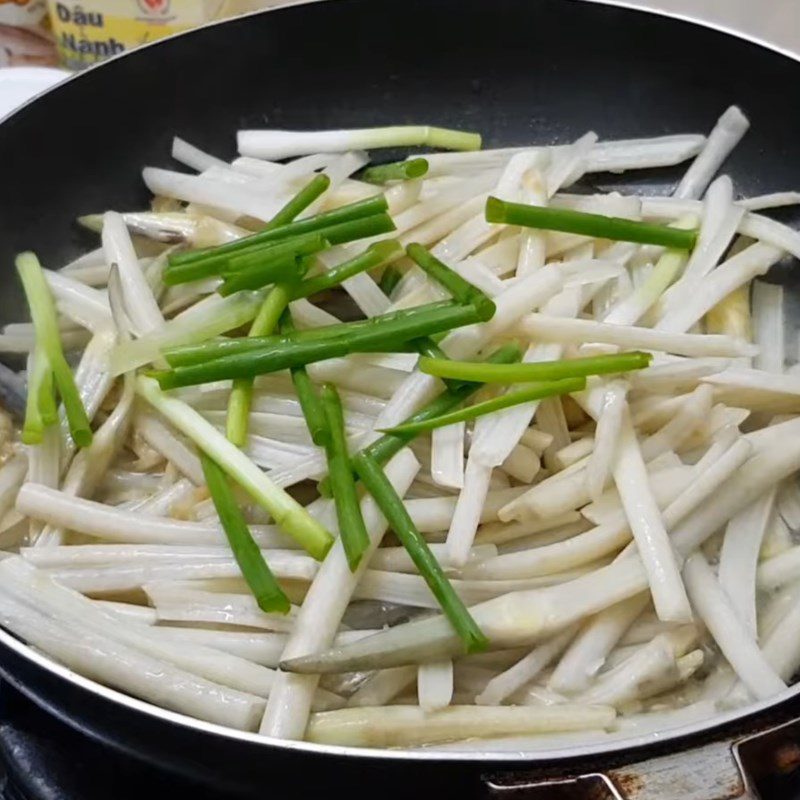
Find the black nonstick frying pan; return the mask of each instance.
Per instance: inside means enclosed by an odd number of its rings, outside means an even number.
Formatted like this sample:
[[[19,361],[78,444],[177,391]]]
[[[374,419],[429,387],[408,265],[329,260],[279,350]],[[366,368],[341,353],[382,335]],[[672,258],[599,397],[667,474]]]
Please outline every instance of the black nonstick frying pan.
[[[312,3],[249,16],[182,35],[113,60],[52,90],[0,124],[3,188],[0,198],[0,260],[10,279],[14,253],[35,248],[46,265],[56,267],[96,243],[73,224],[77,215],[113,208],[127,210],[144,206],[148,198],[139,176],[142,165],[167,165],[170,140],[175,133],[224,158],[234,156],[234,130],[244,127],[318,128],[423,123],[481,130],[486,146],[568,141],[591,129],[606,139],[708,130],[725,107],[737,102],[752,120],[752,129],[725,167],[741,193],[750,195],[800,186],[800,64],[788,57],[718,31],[680,21],[616,7],[557,0],[338,0]],[[796,696],[658,737],[537,754],[370,752],[271,741],[191,720],[132,699],[73,675],[0,631],[0,673],[48,710],[93,736],[175,770],[211,781],[229,792],[248,791],[279,798],[343,791],[355,796],[473,798],[576,797],[707,800],[741,796],[750,789],[736,767],[739,757],[758,773],[798,754],[800,703]],[[679,172],[660,170],[628,176],[593,175],[594,185],[635,184],[650,192],[668,191]],[[7,323],[26,314],[15,280],[7,280],[0,295],[0,319]]]

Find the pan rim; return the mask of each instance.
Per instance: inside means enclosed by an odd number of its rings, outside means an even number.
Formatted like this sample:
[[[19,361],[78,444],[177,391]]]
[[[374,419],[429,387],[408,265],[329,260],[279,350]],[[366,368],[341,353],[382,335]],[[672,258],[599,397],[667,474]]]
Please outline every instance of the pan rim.
[[[718,739],[722,727],[753,720],[771,710],[776,710],[800,695],[800,681],[775,697],[717,715],[710,721],[690,723],[663,731],[548,750],[503,752],[489,750],[449,751],[419,748],[411,749],[363,748],[278,739],[222,726],[168,710],[118,691],[77,673],[17,639],[0,627],[0,644],[40,669],[102,699],[153,719],[203,734],[268,748],[276,748],[314,755],[339,756],[380,761],[436,762],[500,764],[535,766],[593,758],[599,756],[625,754],[630,757],[654,744],[677,744],[679,749],[688,749],[693,745],[681,746],[680,740],[699,734]],[[714,21],[693,19],[690,15],[666,9],[644,8],[623,0],[560,0],[560,2],[579,2],[624,9],[632,12],[674,19],[733,37],[800,63],[800,54],[756,36]],[[198,28],[177,33],[121,53],[76,74],[34,96],[0,120],[2,125],[35,102],[99,68],[104,68],[118,59],[130,57],[175,38],[198,33]],[[205,28],[234,23],[238,20],[279,11],[285,12],[325,0],[301,0],[290,5],[272,7],[208,24]],[[4,665],[0,665],[0,674],[36,702],[40,701],[19,680],[7,675]],[[68,724],[75,724],[61,709],[50,708],[51,713],[56,713]],[[87,735],[102,738],[96,731],[83,731]]]

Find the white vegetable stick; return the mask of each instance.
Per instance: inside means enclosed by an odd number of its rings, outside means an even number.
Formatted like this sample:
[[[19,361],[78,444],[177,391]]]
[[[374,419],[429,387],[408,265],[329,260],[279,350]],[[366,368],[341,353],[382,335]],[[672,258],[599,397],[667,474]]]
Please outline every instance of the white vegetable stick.
[[[779,513],[777,508],[774,508],[770,518],[763,538],[759,555],[759,559],[763,561],[771,558],[789,550],[793,544],[792,531]]]
[[[420,708],[427,712],[437,711],[450,705],[453,695],[453,661],[448,659],[419,665],[417,675],[417,688]]]
[[[46,486],[29,482],[22,487],[17,497],[17,509],[23,514],[58,527],[76,531],[105,540],[125,543],[198,544],[220,545],[225,542],[225,536],[220,525],[189,522],[165,518],[147,517],[144,524],[140,513],[135,511],[127,512],[98,502],[72,496]],[[291,540],[275,526],[251,526],[251,532],[257,543],[266,547],[280,546],[292,547]]]
[[[0,520],[4,517],[9,510],[13,508],[20,488],[25,480],[28,469],[28,456],[23,452],[18,452],[10,457],[0,468]]]
[[[148,444],[156,451],[162,455],[197,486],[204,486],[205,480],[199,458],[194,450],[178,437],[168,425],[151,413],[142,413],[137,416],[135,426],[137,431]]]
[[[241,217],[249,216],[262,221],[270,220],[289,197],[283,184],[278,184],[278,191],[267,193],[258,184],[250,181],[230,182],[223,180],[228,176],[235,179],[238,174],[228,170],[227,176],[218,172],[209,177],[208,172],[201,175],[189,175],[153,167],[145,167],[142,172],[143,181],[153,194],[164,196],[214,209],[214,214],[227,222],[234,222]]]
[[[714,175],[749,127],[749,122],[738,107],[732,106],[723,113],[712,130],[702,150],[685,174],[674,193],[676,198],[696,198],[702,195]]]
[[[491,679],[480,694],[476,698],[476,703],[480,705],[498,705],[515,692],[534,679],[555,659],[563,652],[576,633],[577,626],[573,625],[551,638],[540,644],[524,657],[508,669]]]
[[[781,516],[791,531],[800,530],[800,484],[798,484],[797,478],[794,476],[785,481],[780,488],[777,497],[777,505]]]
[[[315,153],[337,153],[349,150],[387,147],[428,145],[432,147],[449,147],[471,150],[480,146],[480,138],[474,134],[429,126],[397,126],[342,130],[297,131],[283,130],[238,130],[237,143],[241,155],[257,158],[275,160]]]
[[[588,493],[592,500],[597,501],[602,494],[605,486],[609,481],[614,461],[626,406],[627,383],[617,380],[607,382],[604,395],[601,414],[598,420],[594,440],[594,446],[587,465],[586,478]]]
[[[106,294],[98,290],[84,285],[69,275],[44,269],[44,273],[56,303],[57,310],[76,323],[96,333],[112,324],[111,313]]]
[[[519,251],[516,264],[515,274],[520,277],[530,274],[541,268],[546,263],[546,236],[542,231],[522,229],[519,235]],[[523,173],[520,201],[530,205],[545,206],[548,200],[545,179],[541,171],[535,164]]]
[[[457,496],[442,496],[433,498],[410,498],[405,501],[406,508],[415,525],[421,532],[426,533],[438,531],[445,531],[449,528],[457,503]],[[521,493],[523,489],[515,487],[513,488],[501,488],[490,490],[480,511],[480,520],[485,523],[497,520],[498,510],[509,501]]]
[[[182,139],[177,136],[173,137],[171,153],[173,158],[183,164],[201,172],[213,166],[225,169],[230,169],[230,165],[226,162],[201,150]]]
[[[655,392],[668,391],[677,392],[696,388],[697,382],[702,378],[720,372],[732,364],[730,359],[716,358],[676,358],[663,363],[658,363],[630,374],[628,381],[632,388]],[[634,420],[638,423],[637,416],[634,412]]]
[[[635,700],[640,700],[664,691],[689,678],[703,663],[703,652],[696,649],[690,658],[683,655],[688,648],[687,643],[698,639],[694,628],[690,628],[687,637],[680,628],[670,633],[661,634],[616,666],[599,676],[595,684],[576,698],[578,702],[593,703],[603,703],[621,708]],[[684,639],[678,643],[677,638]]]
[[[662,254],[645,280],[628,295],[615,304],[603,318],[603,323],[626,325],[634,325],[656,304],[667,289],[680,275],[688,261],[688,255],[682,251],[668,249]],[[686,228],[695,226],[696,221],[694,217],[687,217],[675,223],[675,227]]]
[[[698,154],[707,140],[701,134],[682,134],[630,140],[614,140],[597,142],[588,157],[587,170],[591,172],[620,171],[661,166],[672,166]],[[524,147],[489,149],[465,153],[433,153],[425,155],[429,165],[429,178],[463,169],[499,169],[516,153],[529,150],[547,150],[553,153],[568,147],[563,145],[554,147]]]
[[[793,412],[797,410],[800,397],[800,376],[791,374],[777,374],[744,367],[734,366],[701,379],[703,384],[716,387],[715,396],[724,401],[729,401],[736,397],[738,402],[746,403],[750,407],[758,407],[762,405],[776,411]]]
[[[741,235],[757,239],[763,243],[788,252],[796,258],[800,255],[800,233],[779,221],[749,211],[743,218],[739,226],[738,230]]]
[[[657,505],[650,489],[644,461],[630,418],[629,412],[626,407],[623,412],[618,449],[611,470],[641,559],[648,574],[653,601],[659,618],[666,621],[691,621],[691,613],[677,563]]]
[[[548,197],[552,197],[561,187],[569,185],[581,177],[586,170],[590,153],[597,142],[598,136],[593,132],[588,132],[573,143],[557,153],[552,160],[546,174],[547,192]]]
[[[432,431],[431,442],[432,446],[430,468],[434,482],[443,486],[455,488],[461,488],[464,483],[464,445],[465,423],[461,422],[439,428]]]
[[[290,632],[296,621],[296,607],[287,615],[262,612],[252,595],[184,588],[183,584],[172,584],[164,582],[157,582],[143,587],[151,603],[155,607],[159,621],[202,623],[242,626],[277,632]],[[192,580],[191,586],[199,582]]]
[[[330,645],[349,602],[367,568],[371,556],[377,547],[387,527],[387,523],[371,496],[366,496],[360,505],[370,539],[370,546],[355,571],[351,571],[339,538],[334,544],[306,595],[298,617],[297,623],[284,651],[283,658],[291,658],[316,652]],[[298,739],[303,737],[317,683],[315,678],[278,673],[260,728],[261,733],[281,738]],[[409,450],[403,450],[387,465],[386,472],[395,489],[403,496],[419,468],[419,464]]]
[[[754,211],[791,205],[795,205],[800,203],[800,192],[792,191],[784,191],[755,196],[737,201],[739,205],[748,210]]]
[[[254,317],[263,301],[262,292],[240,292],[225,298],[213,294],[199,314],[199,304],[190,309],[192,314],[180,315],[165,323],[158,332],[118,345],[112,356],[112,366],[116,375],[143,365],[158,357],[162,349],[188,344],[219,335],[246,323]]]
[[[783,256],[783,251],[769,245],[756,243],[732,257],[715,269],[697,285],[697,290],[679,307],[667,313],[656,325],[657,330],[675,334],[684,333],[706,313],[729,294],[758,275],[762,275]]]
[[[719,559],[718,574],[719,584],[728,597],[741,622],[754,640],[757,638],[756,613],[756,573],[761,546],[775,503],[777,487],[774,487],[748,508],[738,514],[729,521],[726,528]]]
[[[113,639],[97,635],[83,626],[48,617],[32,607],[22,604],[4,592],[0,615],[3,625],[40,650],[47,653],[75,671],[112,687],[175,711],[226,726],[246,730],[254,730],[264,704],[261,698],[221,686],[176,668],[166,662],[146,655]]]
[[[553,541],[560,541],[571,536],[580,531],[576,525],[585,530],[585,525],[578,512],[567,512],[559,517],[546,520],[540,520],[533,518],[519,522],[505,523],[500,522],[484,524],[479,528],[475,538],[476,544],[493,543],[501,545],[521,539],[542,535],[541,545],[548,544],[548,533],[556,537]],[[567,529],[568,533],[561,537],[561,529]]]
[[[726,658],[751,693],[758,699],[765,699],[783,691],[787,686],[766,661],[754,640],[748,633],[701,553],[694,553],[686,562],[683,572],[692,605],[705,624]]]
[[[135,590],[149,583],[163,581],[208,579],[213,578],[239,578],[241,570],[233,556],[228,557],[194,562],[179,562],[142,565],[104,565],[99,568],[73,568],[52,570],[51,575],[60,584],[85,594],[118,593]],[[317,570],[317,565],[314,560],[293,551],[270,550],[267,559],[270,568],[277,578],[308,581],[312,579]]]
[[[145,277],[133,247],[125,222],[119,214],[109,210],[104,214],[102,237],[105,258],[108,263],[117,266],[124,294],[125,307],[129,317],[139,335],[155,331],[163,326],[164,320],[152,291]]]
[[[780,587],[795,580],[800,574],[800,546],[795,546],[775,556],[764,561],[759,565],[757,573],[757,584],[759,589],[765,591]]]
[[[374,707],[387,705],[401,692],[415,680],[418,671],[416,667],[410,666],[405,666],[376,671],[347,701],[347,707]]]
[[[548,686],[557,691],[571,694],[587,689],[592,678],[602,667],[609,653],[651,601],[648,593],[641,593],[625,600],[610,607],[590,619],[573,640],[555,668],[548,682]]]
[[[363,599],[437,610],[440,606],[423,577],[417,574],[384,572],[370,569],[365,572],[358,586],[354,591],[354,596]],[[591,564],[572,570],[513,580],[478,580],[455,578],[450,579],[452,586],[465,603],[469,605],[500,596],[515,591],[560,584],[586,573],[597,567],[596,561]]]
[[[498,707],[453,706],[429,713],[416,706],[397,706],[362,708],[350,708],[312,715],[306,735],[310,742],[341,745],[381,747],[408,746],[474,736],[487,737],[508,735],[591,729],[604,729],[613,723],[615,716],[613,709],[602,706],[579,706],[562,705],[547,707],[530,707],[520,706]]]
[[[448,554],[450,562],[457,566],[462,566],[466,563],[481,517],[481,512],[487,495],[493,467],[482,464],[470,457],[467,461],[462,488],[458,498],[448,532],[447,539]]]
[[[710,356],[733,357],[754,355],[758,349],[749,344],[724,335],[705,335],[686,333],[670,333],[641,327],[609,325],[588,320],[559,318],[533,313],[523,317],[514,328],[514,332],[536,340],[568,344],[583,344],[589,342],[599,342],[623,347],[653,350],[689,356]]]
[[[503,471],[508,475],[523,484],[530,485],[541,468],[540,460],[536,453],[524,445],[517,444],[500,466]]]
[[[0,334],[0,353],[28,354],[34,349],[35,343],[33,335],[7,334]],[[81,348],[85,346],[90,336],[90,331],[75,329],[62,332],[60,338],[63,348],[68,351]]]
[[[552,461],[554,465],[558,470],[562,470],[590,456],[594,450],[595,444],[595,437],[592,435],[586,435],[581,438],[577,438],[569,444],[554,452],[552,456]]]
[[[759,354],[754,359],[753,364],[755,368],[781,374],[784,370],[785,356],[784,333],[784,302],[783,287],[757,280],[753,282],[751,295],[754,341],[760,348]]]

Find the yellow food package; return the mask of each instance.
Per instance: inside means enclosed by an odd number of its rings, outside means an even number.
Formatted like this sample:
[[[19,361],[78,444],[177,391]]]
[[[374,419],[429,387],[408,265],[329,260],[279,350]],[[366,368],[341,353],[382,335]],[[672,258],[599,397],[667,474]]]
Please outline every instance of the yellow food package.
[[[52,28],[63,66],[70,69],[80,69],[96,62],[146,43],[236,12],[226,0],[84,0],[78,3],[71,0],[49,0],[48,9]]]

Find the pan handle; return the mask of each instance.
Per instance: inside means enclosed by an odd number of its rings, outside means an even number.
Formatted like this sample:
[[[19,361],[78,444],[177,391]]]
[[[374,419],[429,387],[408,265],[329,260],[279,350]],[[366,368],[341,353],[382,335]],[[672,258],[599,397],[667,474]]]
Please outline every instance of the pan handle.
[[[755,787],[759,778],[789,773],[800,767],[800,718],[741,738],[715,740],[690,749],[592,772],[565,774],[554,774],[543,771],[531,774],[511,773],[483,776],[487,796],[493,800],[663,800],[674,798],[681,800],[758,800],[759,795]]]

